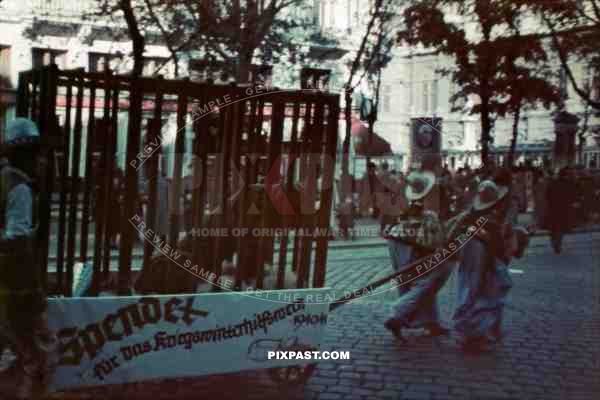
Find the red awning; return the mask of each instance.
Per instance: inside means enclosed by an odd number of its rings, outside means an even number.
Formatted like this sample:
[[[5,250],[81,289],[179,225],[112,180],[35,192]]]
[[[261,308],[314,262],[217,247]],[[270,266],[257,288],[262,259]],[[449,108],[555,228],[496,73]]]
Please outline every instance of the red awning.
[[[16,91],[11,89],[8,89],[0,88],[0,104],[8,105],[12,105],[16,104]]]
[[[164,112],[177,112],[177,101],[165,99],[162,103],[162,108]],[[155,107],[155,102],[150,99],[145,99],[142,103],[142,110],[145,112],[153,112]],[[119,110],[124,111],[129,109],[129,99],[125,98],[119,98]],[[65,95],[58,95],[56,102],[57,107],[66,107],[67,103]],[[268,104],[264,106],[263,116],[266,120],[270,119],[272,112],[271,106]],[[96,97],[95,102],[95,109],[99,110],[104,108],[104,99],[101,97]],[[286,106],[285,111],[285,116],[288,118],[292,118],[294,114],[293,106]],[[88,108],[91,102],[89,96],[83,96],[82,101],[82,108]],[[71,107],[76,107],[77,100],[76,96],[72,96],[71,103]],[[188,104],[188,113],[192,113],[194,110],[195,104]],[[339,121],[344,121],[345,117],[344,112],[340,110],[339,117]],[[300,107],[299,117],[304,118],[304,107]],[[109,107],[112,107],[112,101],[109,100]],[[196,110],[198,112],[202,115],[204,111]]]
[[[369,129],[367,124],[354,117],[352,123],[351,133],[355,143],[354,147],[356,154],[366,156],[380,156],[390,154],[392,154],[391,144],[374,132],[372,133],[371,144],[369,147]]]
[[[369,130],[368,125],[364,122],[355,117],[352,118],[351,132],[352,136],[356,138],[368,138],[368,134]]]
[[[13,88],[9,78],[0,74],[0,105],[12,105],[16,103],[16,90]]]

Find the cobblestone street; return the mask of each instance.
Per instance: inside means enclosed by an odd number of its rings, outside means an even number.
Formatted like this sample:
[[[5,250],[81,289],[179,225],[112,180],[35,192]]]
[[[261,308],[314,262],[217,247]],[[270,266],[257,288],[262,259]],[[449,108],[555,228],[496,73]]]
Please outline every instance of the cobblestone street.
[[[395,291],[357,301],[343,306],[330,314],[327,333],[322,350],[351,351],[351,359],[319,363],[313,375],[302,388],[280,387],[271,381],[265,370],[200,378],[122,386],[86,393],[94,398],[129,399],[266,398],[289,399],[501,399],[593,399],[600,388],[600,344],[596,338],[600,328],[600,318],[598,314],[600,266],[599,257],[600,233],[568,235],[562,255],[551,253],[547,237],[535,237],[525,258],[515,261],[511,271],[514,284],[505,313],[505,338],[503,344],[493,352],[476,356],[462,354],[454,336],[435,340],[411,335],[407,344],[398,344],[383,327],[383,322],[390,313]],[[390,272],[386,249],[382,246],[353,251],[349,249],[332,251],[327,278],[328,285],[337,289],[353,290]],[[442,314],[447,324],[454,307],[456,277],[452,276],[442,293]]]

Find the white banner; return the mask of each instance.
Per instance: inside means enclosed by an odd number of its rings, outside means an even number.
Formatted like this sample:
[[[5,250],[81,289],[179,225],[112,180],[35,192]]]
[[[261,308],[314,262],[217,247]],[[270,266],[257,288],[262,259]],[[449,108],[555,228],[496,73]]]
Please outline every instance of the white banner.
[[[328,289],[303,289],[252,293],[218,293],[181,295],[50,299],[48,308],[50,327],[57,334],[60,344],[60,360],[51,384],[51,389],[56,390],[87,386],[124,383],[159,378],[195,376],[310,363],[315,360],[267,360],[267,351],[287,350],[298,351],[317,350],[324,336],[329,305],[322,301]]]

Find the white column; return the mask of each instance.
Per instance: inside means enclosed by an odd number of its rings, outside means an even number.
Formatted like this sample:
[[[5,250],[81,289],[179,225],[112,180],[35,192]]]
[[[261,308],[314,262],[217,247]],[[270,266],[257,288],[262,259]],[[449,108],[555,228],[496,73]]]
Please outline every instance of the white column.
[[[347,14],[346,28],[350,30],[352,27],[352,11],[353,13],[352,6],[352,0],[346,0],[346,1]]]

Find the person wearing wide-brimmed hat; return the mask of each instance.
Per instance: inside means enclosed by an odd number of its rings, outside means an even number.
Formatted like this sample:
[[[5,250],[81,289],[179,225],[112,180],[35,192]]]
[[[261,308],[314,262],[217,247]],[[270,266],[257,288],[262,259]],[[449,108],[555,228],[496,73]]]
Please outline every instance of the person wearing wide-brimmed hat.
[[[507,214],[510,207],[509,188],[491,180],[485,180],[479,184],[472,206],[472,219],[479,221],[470,235],[463,240],[462,255],[458,273],[458,297],[457,306],[453,316],[454,327],[460,338],[465,351],[480,351],[486,349],[488,345],[499,341],[502,337],[501,329],[503,312],[506,297],[513,283],[508,273],[508,265],[512,257],[521,257],[528,242],[527,236],[522,234],[522,229],[513,229],[507,218]]]
[[[5,398],[31,399],[44,390],[46,380],[49,376],[50,351],[56,343],[54,335],[48,330],[46,318],[46,297],[43,289],[41,271],[36,264],[35,249],[36,223],[35,219],[36,197],[35,180],[44,167],[39,131],[33,121],[22,118],[18,118],[8,123],[7,136],[2,151],[9,163],[0,170],[0,215],[3,219],[3,228],[0,233],[0,280],[3,289],[0,298],[5,314],[4,319],[3,334],[10,341],[17,356],[16,361],[9,369],[0,374],[0,390]]]
[[[404,266],[422,257],[432,254],[443,247],[446,240],[445,230],[436,211],[439,200],[435,197],[439,195],[436,189],[436,176],[431,172],[426,171],[420,172],[414,171],[407,178],[407,186],[405,190],[405,196],[411,204],[408,210],[400,219],[399,223],[394,225],[387,229],[384,236],[388,239],[393,268],[398,271]],[[453,261],[447,260],[412,282],[399,286],[399,299],[394,303],[394,315],[385,322],[385,327],[393,333],[398,339],[402,339],[402,329],[426,329],[431,337],[445,334],[449,331],[440,325],[437,303],[437,293],[445,284],[451,272],[451,265]]]

